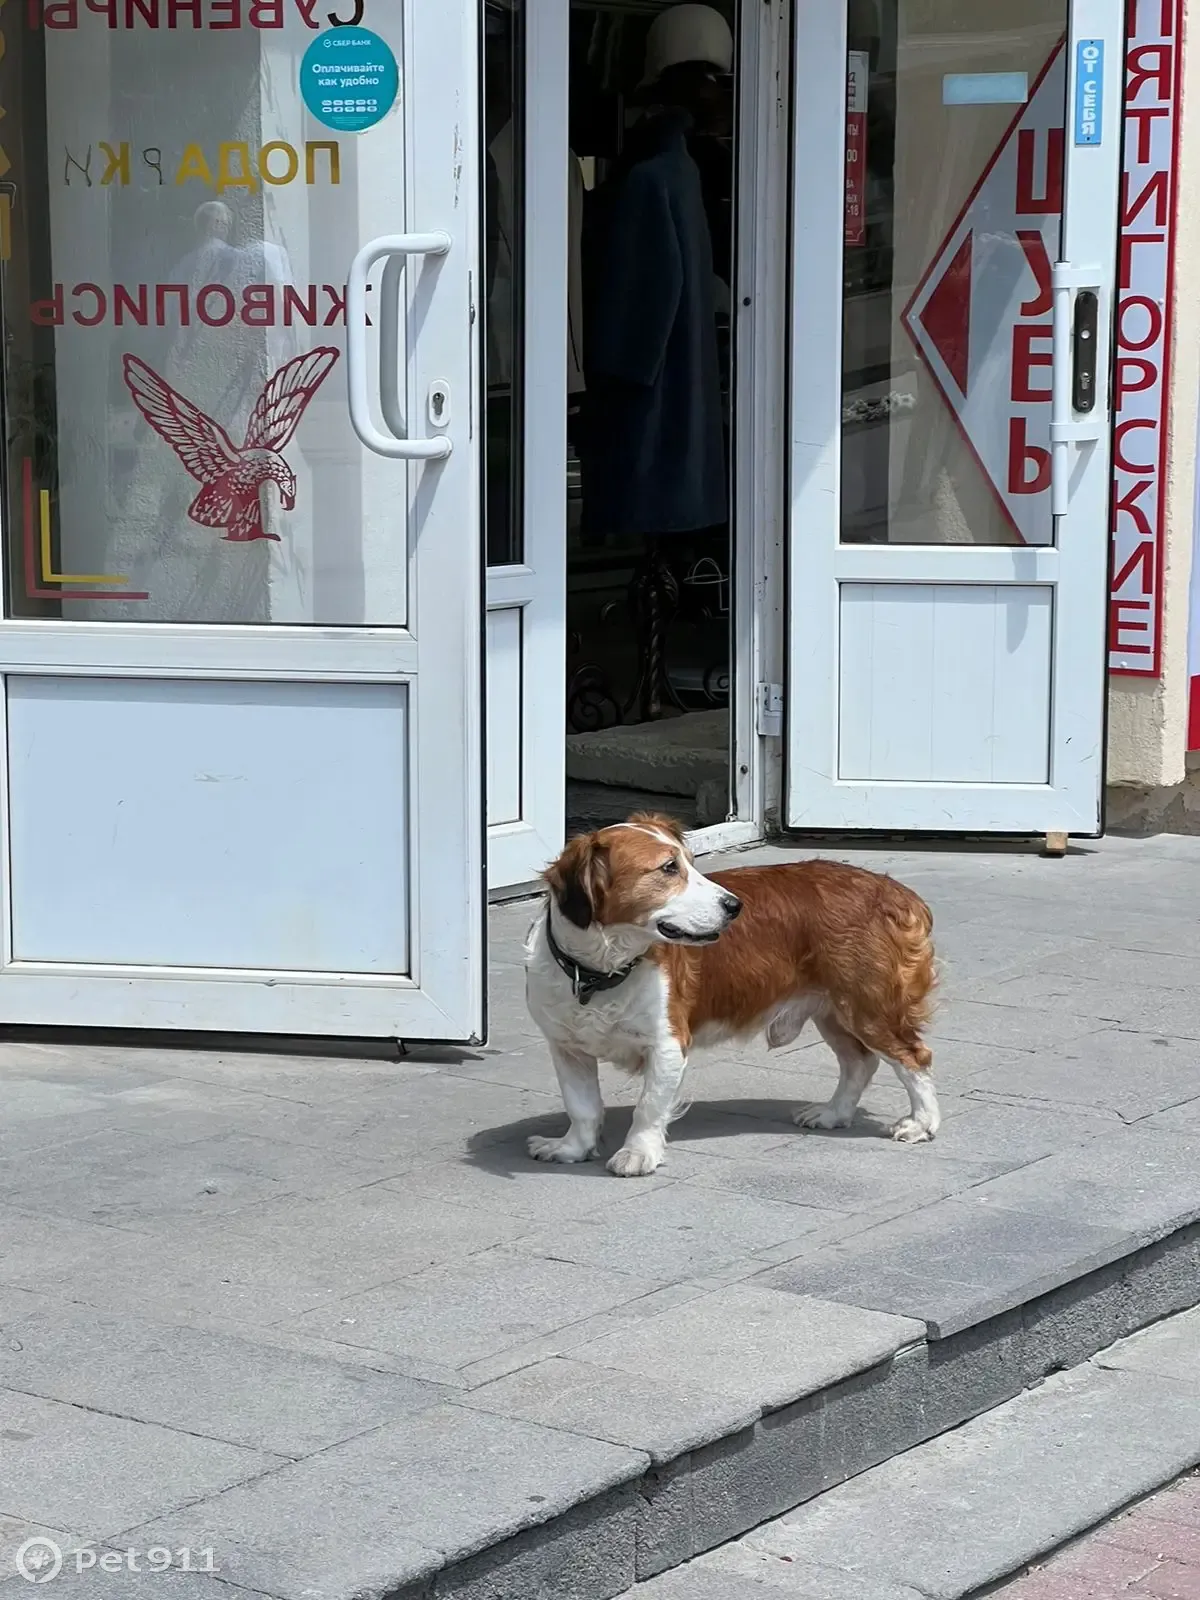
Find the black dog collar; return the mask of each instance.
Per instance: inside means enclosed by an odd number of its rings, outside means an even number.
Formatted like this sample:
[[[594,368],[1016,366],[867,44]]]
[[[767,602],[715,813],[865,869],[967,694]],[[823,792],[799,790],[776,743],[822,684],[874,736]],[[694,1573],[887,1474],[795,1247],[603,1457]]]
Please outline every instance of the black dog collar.
[[[586,1006],[595,994],[613,990],[625,982],[641,961],[640,956],[626,966],[613,972],[603,972],[583,965],[565,954],[554,939],[549,910],[546,921],[546,933],[549,950],[557,964],[571,982],[573,995],[581,1006]]]

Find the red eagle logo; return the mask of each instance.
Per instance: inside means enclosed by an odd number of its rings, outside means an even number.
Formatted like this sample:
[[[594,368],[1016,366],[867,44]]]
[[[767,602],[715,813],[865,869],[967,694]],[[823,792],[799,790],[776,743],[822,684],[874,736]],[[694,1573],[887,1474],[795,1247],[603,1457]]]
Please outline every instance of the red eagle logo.
[[[292,511],[296,501],[296,477],[281,452],[294,435],[306,408],[338,359],[337,349],[322,347],[288,361],[269,379],[250,416],[243,448],[237,448],[222,427],[174,389],[141,360],[128,354],[123,358],[124,380],[138,409],[149,425],[172,447],[185,469],[202,487],[189,508],[189,517],[204,527],[224,529],[223,539],[235,542],[280,538],[264,529],[259,489],[270,480],[278,485],[282,507]]]

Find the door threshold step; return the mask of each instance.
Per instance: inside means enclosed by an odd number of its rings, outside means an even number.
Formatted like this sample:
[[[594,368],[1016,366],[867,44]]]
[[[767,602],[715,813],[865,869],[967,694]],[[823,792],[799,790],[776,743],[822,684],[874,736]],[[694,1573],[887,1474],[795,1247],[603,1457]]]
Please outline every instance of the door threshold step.
[[[625,1600],[960,1600],[986,1594],[1200,1463],[1200,1309],[1169,1318],[957,1428],[882,1464],[732,1543],[627,1591]]]
[[[556,1435],[570,1462],[569,1487],[558,1473],[552,1494],[514,1516],[510,1482],[496,1500],[492,1536],[413,1564],[390,1585],[341,1593],[389,1600],[613,1600],[632,1591],[637,1600],[675,1600],[672,1589],[639,1588],[664,1574],[708,1572],[696,1561],[780,1517],[835,1504],[830,1494],[854,1496],[858,1484],[931,1442],[1025,1397],[1082,1394],[1115,1369],[1114,1343],[1200,1304],[1200,1222],[1192,1221],[1148,1242],[1133,1234],[1126,1253],[1099,1266],[1087,1257],[1048,1285],[1033,1270],[1025,1300],[1003,1299],[951,1323],[921,1323],[801,1296],[798,1322],[784,1309],[772,1324],[770,1275],[736,1284],[651,1319],[646,1332],[672,1324],[679,1349],[663,1348],[659,1377],[650,1379],[645,1362],[606,1348],[616,1341],[644,1356],[639,1326],[460,1394],[449,1411],[475,1411]],[[1114,1429],[1135,1435],[1138,1403],[1170,1444],[1147,1440],[1140,1471],[1083,1501],[1072,1522],[1028,1523],[1029,1557],[1200,1459],[1200,1425],[1159,1376],[1132,1368],[1111,1378]],[[926,1523],[931,1537],[953,1526],[952,1507],[931,1504],[918,1513],[883,1512],[871,1537],[881,1552]],[[917,1600],[863,1585],[827,1560],[831,1576],[819,1600],[862,1600]],[[769,1595],[728,1588],[711,1592],[714,1600],[769,1600]],[[747,1334],[742,1303],[763,1320]],[[299,1591],[267,1589],[281,1600],[299,1600]],[[456,1449],[453,1428],[442,1439],[447,1458]],[[997,1544],[996,1573],[1012,1552]],[[1055,1441],[1040,1446],[1052,1464]],[[1026,1554],[1015,1535],[1016,1565]],[[944,1586],[936,1596],[968,1592]]]

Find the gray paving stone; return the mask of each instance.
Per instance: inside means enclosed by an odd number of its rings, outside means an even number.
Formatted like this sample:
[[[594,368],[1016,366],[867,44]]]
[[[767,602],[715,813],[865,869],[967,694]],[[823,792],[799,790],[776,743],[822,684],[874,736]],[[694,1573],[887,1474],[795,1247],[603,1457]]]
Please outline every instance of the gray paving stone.
[[[108,1133],[117,1125],[128,1132],[155,1137],[167,1144],[182,1143],[231,1131],[232,1124],[228,1117],[192,1117],[186,1128],[168,1114],[126,1102],[120,1095],[114,1095],[97,1106],[56,1115],[45,1115],[15,1123],[7,1123],[0,1130],[0,1160],[6,1164],[13,1158],[26,1159],[30,1153],[40,1151],[59,1151],[70,1142],[90,1136]],[[59,1092],[51,1087],[48,1092],[54,1094]]]
[[[205,1125],[204,1133],[233,1132],[311,1148],[368,1164],[382,1163],[397,1172],[439,1150],[464,1150],[473,1142],[491,1142],[524,1121],[555,1110],[562,1106],[551,1075],[540,1093],[460,1077],[430,1064],[369,1063],[374,1077],[334,1076],[315,1070],[311,1062],[288,1063],[284,1057],[278,1087],[272,1090],[277,1074],[267,1059],[252,1058],[246,1071],[241,1057],[208,1061],[199,1056],[172,1081],[142,1092],[137,1103],[143,1114],[169,1107],[181,1126],[188,1116],[220,1119],[216,1126]],[[354,1063],[330,1063],[333,1072]]]
[[[1078,941],[1063,929],[1040,929],[1032,932],[1027,926],[972,920],[949,920],[939,913],[935,920],[935,938],[941,965],[941,989],[943,994],[960,993],[969,998],[974,983],[1012,975],[1029,969],[1031,964],[1077,947]],[[933,894],[940,899],[940,891],[934,888]]]
[[[623,1600],[780,1600],[789,1595],[795,1600],[923,1600],[918,1591],[872,1580],[864,1581],[834,1568],[809,1564],[802,1567],[769,1554],[747,1551],[738,1546],[729,1552],[717,1552],[634,1587]]]
[[[894,1219],[765,1274],[762,1281],[774,1288],[924,1320],[933,1337],[942,1337],[998,1315],[1111,1261],[1125,1250],[1126,1236],[1118,1231],[1060,1219],[1050,1228],[1042,1216],[982,1206],[959,1199],[939,1201],[924,1210]]]
[[[804,1565],[824,1561],[862,1580],[911,1586],[931,1600],[955,1600],[1012,1573],[1193,1464],[1200,1456],[1193,1404],[1181,1403],[1178,1385],[1139,1373],[1103,1371],[1091,1365],[1057,1377],[957,1430],[890,1461],[749,1535],[745,1547]],[[1200,1401],[1200,1389],[1191,1389],[1188,1399]]]
[[[10,1342],[0,1338],[0,1386],[282,1456],[301,1456],[439,1402],[444,1391],[405,1377],[358,1370],[330,1361],[294,1354],[233,1337],[66,1308],[32,1313],[18,1325]]]
[[[923,1336],[923,1327],[911,1321],[807,1298],[796,1298],[756,1285],[734,1285],[675,1308],[638,1326],[636,1339],[613,1334],[576,1350],[576,1359],[653,1379],[669,1373],[673,1381],[719,1392],[727,1398],[772,1410],[879,1363]]]
[[[646,1294],[655,1287],[653,1281],[565,1261],[545,1259],[504,1249],[478,1254],[461,1263],[439,1268],[357,1295],[346,1296],[303,1317],[298,1328],[347,1343],[384,1350],[416,1362],[459,1368],[564,1326],[587,1319]]]
[[[697,1108],[744,1101],[761,1108],[756,1114],[789,1124],[795,1104],[811,1097],[812,1092],[820,1085],[836,1078],[836,1062],[814,1030],[806,1030],[795,1045],[767,1053],[760,1040],[748,1045],[731,1044],[712,1049],[698,1048],[692,1057],[685,1080],[685,1099]],[[636,1080],[625,1079],[626,1090],[635,1099],[639,1087]]]
[[[539,1222],[549,1222],[588,1217],[673,1181],[664,1168],[636,1184],[614,1182],[601,1161],[562,1165],[533,1162],[524,1147],[492,1146],[437,1162],[427,1162],[413,1167],[393,1185],[406,1194],[417,1194]]]
[[[94,1565],[80,1569],[68,1561],[46,1592],[64,1600],[263,1600],[260,1595],[223,1581],[220,1576],[209,1576],[199,1571],[152,1571],[144,1568],[132,1573],[124,1566],[117,1572],[105,1571]],[[25,1579],[14,1579],[8,1583],[0,1582],[0,1600],[26,1600],[37,1591]]]
[[[629,1450],[455,1406],[442,1406],[380,1429],[129,1533],[130,1542],[212,1547],[221,1576],[250,1588],[307,1600],[346,1600],[346,1596],[383,1595],[568,1511],[581,1499],[596,1497],[641,1475],[648,1458]]]
[[[1101,1368],[1145,1373],[1172,1380],[1186,1386],[1200,1384],[1200,1308],[1178,1315],[1133,1335],[1095,1358],[1095,1365]]]
[[[843,1133],[802,1135],[795,1145],[782,1148],[753,1160],[711,1156],[706,1151],[688,1152],[689,1164],[679,1171],[688,1183],[812,1208],[820,1220],[831,1222],[839,1215],[871,1209],[914,1209],[994,1175],[997,1165],[945,1156],[937,1141],[939,1160],[924,1160],[924,1151],[879,1138],[863,1137],[856,1128]]]
[[[1193,990],[1200,986],[1200,954],[1173,955],[1090,941],[1084,949],[1067,947],[1037,961],[1037,970],[1047,974],[1107,983],[1120,988]]]
[[[231,1088],[239,1093],[261,1093],[278,1100],[317,1105],[323,1103],[335,1106],[377,1088],[394,1088],[414,1083],[431,1069],[423,1065],[390,1057],[293,1054],[268,1055],[252,1052],[166,1050],[160,1048],[88,1047],[83,1054],[90,1070],[109,1071],[131,1065],[156,1076],[191,1080],[197,1084]]]
[[[102,1540],[171,1508],[254,1477],[282,1463],[279,1457],[35,1397],[0,1390],[0,1502],[9,1516],[45,1526],[77,1529],[85,1538]]]
[[[1108,916],[1114,940],[1125,948],[1185,957],[1200,955],[1200,929],[1197,925],[1194,912],[1179,911],[1167,916],[1150,912],[1141,914],[1133,913],[1124,918],[1118,908]],[[1124,927],[1111,926],[1124,921]]]
[[[1187,1134],[1193,1137],[1200,1137],[1200,1096],[1174,1105],[1144,1120],[1143,1126],[1171,1132]]]
[[[1077,1364],[1143,1328],[1192,1308],[1200,1297],[1200,1225],[1193,1225],[1083,1278],[1078,1279],[1022,1307],[1022,1357],[1027,1385],[1033,1386],[1048,1374]]]
[[[962,1041],[1025,1050],[1041,1050],[1058,1041],[1080,1038],[1098,1030],[1104,1024],[1093,1015],[1073,1012],[1061,1004],[1050,1010],[1039,1010],[1022,1003],[986,1003],[978,1000],[950,999],[939,1004],[931,1031],[936,1059],[946,1048],[940,1041]]]
[[[493,1038],[502,1042],[485,1047],[479,1061],[466,1064],[458,1070],[461,1075],[474,1081],[544,1093],[554,1093],[556,1082],[545,1039],[542,1035],[530,1036],[513,1029],[499,1030],[493,1025]]]
[[[46,1304],[46,1298],[31,1291],[0,1285],[0,1356],[5,1349],[5,1334],[6,1330]]]
[[[418,1141],[431,1148],[444,1144],[448,1149],[466,1149],[501,1141],[520,1139],[531,1125],[540,1127],[547,1116],[561,1115],[561,1097],[552,1078],[541,1092],[514,1088],[440,1071],[423,1075],[395,1088],[379,1088],[355,1101],[346,1108],[364,1119],[346,1142],[351,1151],[367,1159],[388,1159],[398,1138],[407,1146]]]
[[[640,1579],[650,1578],[692,1558],[704,1548],[697,1537],[694,1496],[694,1462],[690,1455],[648,1470],[639,1485],[639,1503],[636,1536],[636,1576]],[[731,1441],[720,1440],[701,1453],[706,1457],[725,1451]],[[744,1433],[736,1437],[740,1440],[748,1436]]]
[[[232,1238],[270,1248],[281,1259],[288,1259],[308,1278],[320,1281],[342,1294],[404,1277],[454,1258],[462,1257],[521,1236],[530,1229],[527,1222],[378,1184],[348,1195],[313,1202],[277,1201],[243,1213],[220,1231],[223,1248]]]
[[[1010,1399],[1021,1391],[1025,1374],[1020,1312],[1014,1312],[981,1328],[968,1329],[945,1340],[924,1343],[899,1353],[889,1365],[858,1374],[822,1396],[820,1455],[823,1488],[830,1487]]]
[[[785,1117],[781,1112],[770,1118],[755,1114],[750,1108],[756,1106],[761,1109],[762,1102],[725,1101],[693,1105],[672,1127],[664,1166],[669,1175],[675,1151],[694,1151],[723,1156],[757,1158],[794,1144],[802,1136],[791,1120],[790,1111]]]
[[[196,1221],[225,1216],[277,1197],[335,1192],[386,1177],[386,1169],[313,1149],[235,1133],[165,1149],[161,1139],[120,1129],[108,1129],[60,1146],[55,1161],[48,1162],[40,1149],[7,1159],[0,1174],[0,1199],[31,1211],[116,1226],[157,1226],[166,1220]]]
[[[432,1600],[565,1600],[607,1600],[633,1580],[637,1491],[631,1484],[578,1507],[543,1527],[533,1528],[445,1571],[433,1581]]]
[[[1055,1227],[1081,1216],[1094,1225],[1123,1234],[1127,1249],[1136,1249],[1200,1219],[1200,1181],[1197,1174],[1197,1141],[1168,1133],[1131,1128],[1058,1153],[976,1186],[964,1202],[1052,1219]]]
[[[44,1104],[52,1114],[59,1114],[74,1104],[97,1105],[115,1094],[143,1088],[162,1079],[162,1072],[141,1062],[136,1051],[128,1051],[102,1062],[86,1048],[38,1045],[0,1041],[0,1073],[12,1095],[12,1110],[5,1121],[26,1120]],[[58,1090],[57,1098],[40,1100],[36,1092],[40,1088]]]
[[[656,1463],[664,1463],[723,1436],[751,1426],[760,1414],[757,1403],[710,1388],[681,1384],[669,1372],[658,1377],[616,1370],[573,1358],[551,1358],[473,1390],[462,1397],[462,1404],[490,1412],[577,1433],[645,1452]]]
[[[814,1397],[783,1408],[764,1418],[754,1429],[722,1440],[691,1458],[691,1550],[697,1555],[735,1539],[769,1516],[777,1515],[814,1495],[825,1486],[821,1446],[822,1424],[821,1397]],[[648,1569],[640,1568],[639,1575],[650,1576]]]
[[[1066,976],[1041,972],[1001,981],[987,989],[983,999],[1005,1009],[1016,1008],[1032,1022],[1034,1018],[1048,1018],[1057,1038],[1068,1037],[1059,1020],[1069,1012],[1130,1029],[1195,1040],[1200,1039],[1200,999],[1192,989],[1149,988],[1139,984],[1121,984],[1079,976]]]
[[[965,1174],[989,1165],[998,1176],[998,1170],[1018,1167],[1073,1146],[1082,1146],[1112,1130],[1115,1119],[1091,1105],[1076,1107],[1008,1104],[985,1098],[984,1080],[976,1080],[974,1089],[943,1107],[943,1125],[934,1143],[920,1148],[921,1157],[930,1165],[965,1163],[964,1181],[955,1183],[955,1190],[970,1188],[975,1180]],[[1010,1080],[1008,1070],[992,1087],[1007,1095]],[[1022,1068],[1026,1058],[1018,1057]]]
[[[1078,1111],[1093,1109],[1128,1120],[1141,1118],[1190,1098],[1196,1088],[1198,1048],[1195,1042],[1169,1037],[1162,1033],[1106,1027],[1081,1039],[1064,1042],[1012,1062],[996,1080],[974,1079],[973,1091]]]
[[[130,1242],[130,1235],[117,1229],[63,1219],[33,1215],[0,1202],[0,1237],[3,1241],[3,1250],[0,1254],[0,1279],[10,1288],[51,1289],[58,1283],[69,1282],[74,1271],[85,1270],[89,1262]],[[141,1243],[143,1280],[145,1284],[145,1239]]]
[[[531,1253],[654,1278],[666,1282],[710,1273],[738,1263],[746,1256],[801,1237],[828,1220],[824,1212],[675,1183],[639,1196],[597,1219],[538,1229],[522,1240],[520,1248]],[[637,1182],[612,1178],[612,1182]]]
[[[87,1546],[90,1541],[83,1535],[30,1522],[20,1518],[0,1513],[0,1597],[6,1593],[6,1581],[17,1573],[16,1558],[17,1552],[30,1539],[49,1540],[66,1556]],[[29,1592],[28,1580],[21,1578],[20,1583]]]
[[[156,1314],[219,1316],[250,1325],[266,1325],[302,1314],[340,1292],[331,1274],[310,1275],[301,1250],[284,1250],[270,1240],[245,1239],[220,1226],[179,1227],[153,1235],[39,1218],[22,1218],[15,1261],[10,1262],[7,1247],[0,1270],[22,1284],[37,1285],[64,1299],[137,1316],[151,1299]],[[365,1287],[363,1264],[347,1270],[347,1282]],[[7,1244],[12,1213],[0,1217],[0,1227]],[[374,1263],[377,1274],[387,1274],[389,1265],[385,1256]]]

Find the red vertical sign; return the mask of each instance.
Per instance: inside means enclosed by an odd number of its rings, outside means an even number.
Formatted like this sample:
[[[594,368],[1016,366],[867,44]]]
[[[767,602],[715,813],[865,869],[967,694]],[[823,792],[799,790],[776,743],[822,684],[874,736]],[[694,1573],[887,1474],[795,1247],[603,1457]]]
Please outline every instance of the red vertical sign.
[[[865,246],[867,228],[866,205],[867,116],[869,76],[869,54],[851,50],[848,54],[846,139],[845,148],[845,193],[844,244],[848,249]]]
[[[1172,347],[1174,312],[1174,269],[1185,0],[1129,0],[1124,103],[1124,157],[1118,262],[1113,447],[1112,574],[1110,592],[1109,665],[1111,673],[1152,678],[1161,676]]]

